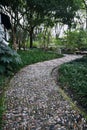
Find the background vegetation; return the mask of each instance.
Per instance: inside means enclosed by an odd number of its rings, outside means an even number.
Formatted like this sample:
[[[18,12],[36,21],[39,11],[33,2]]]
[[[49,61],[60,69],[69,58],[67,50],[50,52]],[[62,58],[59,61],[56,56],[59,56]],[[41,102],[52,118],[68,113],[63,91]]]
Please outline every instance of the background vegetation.
[[[75,53],[75,51],[79,50],[79,51],[83,50],[84,51],[85,50],[86,52],[87,48],[87,31],[85,30],[77,30],[73,31],[69,31],[65,34],[67,34],[64,40],[65,41],[64,45],[65,43],[65,48],[67,49],[67,53],[69,50],[71,53]]]

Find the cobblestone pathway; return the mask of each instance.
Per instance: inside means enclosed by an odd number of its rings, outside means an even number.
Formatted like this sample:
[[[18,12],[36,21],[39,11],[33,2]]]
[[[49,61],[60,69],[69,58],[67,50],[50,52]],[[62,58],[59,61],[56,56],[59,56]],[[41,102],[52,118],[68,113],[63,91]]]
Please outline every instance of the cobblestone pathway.
[[[55,75],[53,76],[51,75],[52,69],[61,64],[75,59],[80,57],[81,56],[67,55],[66,56],[66,57],[49,61],[47,61],[28,66],[23,69],[18,73],[17,73],[11,81],[10,86],[11,86],[6,93],[6,98],[7,110],[5,114],[4,121],[5,123],[3,127],[3,130],[87,130],[87,125],[85,120],[79,112],[75,110],[73,110],[68,101],[65,100],[61,95],[58,90],[58,86],[56,84],[56,80],[55,82],[56,77]]]

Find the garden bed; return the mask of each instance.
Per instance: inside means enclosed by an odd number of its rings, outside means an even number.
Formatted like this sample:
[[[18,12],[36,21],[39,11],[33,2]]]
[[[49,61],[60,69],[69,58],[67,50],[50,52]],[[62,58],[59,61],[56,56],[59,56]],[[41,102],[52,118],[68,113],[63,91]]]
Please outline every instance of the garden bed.
[[[72,62],[61,65],[61,66],[58,71],[59,75],[58,78],[60,85],[67,93],[75,102],[77,104],[87,112],[87,57],[83,57],[82,59],[79,59]]]

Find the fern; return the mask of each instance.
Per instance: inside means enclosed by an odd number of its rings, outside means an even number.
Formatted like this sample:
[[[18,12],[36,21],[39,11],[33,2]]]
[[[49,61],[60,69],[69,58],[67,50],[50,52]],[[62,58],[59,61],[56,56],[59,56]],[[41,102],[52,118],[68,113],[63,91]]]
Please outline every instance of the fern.
[[[16,66],[17,68],[18,64],[21,64],[21,58],[20,57],[15,50],[13,50],[8,46],[1,42],[0,43],[0,73],[3,74],[3,73],[7,74],[11,74],[11,71],[13,73],[15,69]]]

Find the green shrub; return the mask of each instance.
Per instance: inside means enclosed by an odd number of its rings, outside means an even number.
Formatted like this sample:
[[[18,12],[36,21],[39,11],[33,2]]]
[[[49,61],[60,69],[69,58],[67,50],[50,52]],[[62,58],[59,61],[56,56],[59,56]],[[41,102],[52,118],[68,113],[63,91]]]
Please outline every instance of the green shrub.
[[[14,71],[18,64],[22,63],[21,62],[20,56],[18,55],[16,51],[13,50],[8,46],[1,42],[0,43],[0,74],[6,73],[4,74],[10,74]]]

